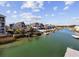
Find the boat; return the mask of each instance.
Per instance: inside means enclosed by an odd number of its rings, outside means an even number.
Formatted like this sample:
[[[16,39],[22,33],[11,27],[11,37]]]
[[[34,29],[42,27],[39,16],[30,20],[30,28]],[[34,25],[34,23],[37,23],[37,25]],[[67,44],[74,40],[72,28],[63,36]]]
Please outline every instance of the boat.
[[[45,31],[44,35],[49,35],[48,31],[47,34]]]
[[[79,35],[72,35],[73,37],[79,39]]]

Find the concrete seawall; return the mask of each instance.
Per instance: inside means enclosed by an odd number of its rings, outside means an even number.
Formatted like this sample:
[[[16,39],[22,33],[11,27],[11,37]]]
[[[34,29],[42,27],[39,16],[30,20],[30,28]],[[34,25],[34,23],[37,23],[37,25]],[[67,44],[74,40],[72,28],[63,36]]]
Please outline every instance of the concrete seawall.
[[[79,51],[69,48],[67,48],[65,55],[65,57],[79,57]]]

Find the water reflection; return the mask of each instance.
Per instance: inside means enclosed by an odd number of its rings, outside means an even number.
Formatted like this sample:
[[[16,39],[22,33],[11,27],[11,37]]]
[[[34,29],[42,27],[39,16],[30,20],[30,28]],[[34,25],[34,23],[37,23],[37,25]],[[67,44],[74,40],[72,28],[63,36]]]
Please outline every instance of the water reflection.
[[[0,56],[4,55],[3,54],[4,49],[2,48],[0,48]]]

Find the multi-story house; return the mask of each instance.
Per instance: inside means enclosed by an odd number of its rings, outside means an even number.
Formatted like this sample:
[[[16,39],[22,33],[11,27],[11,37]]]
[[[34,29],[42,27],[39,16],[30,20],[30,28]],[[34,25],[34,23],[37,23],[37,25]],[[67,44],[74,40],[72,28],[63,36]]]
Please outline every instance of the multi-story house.
[[[41,23],[34,23],[32,24],[31,24],[33,28],[40,29],[44,29],[44,25]]]
[[[0,14],[0,34],[5,34],[5,16]]]
[[[20,29],[24,29],[26,26],[24,22],[19,22],[14,25],[16,29],[17,28]]]
[[[22,29],[26,28],[26,26],[24,22],[17,22],[19,23],[11,24],[10,23],[9,28],[12,29]]]

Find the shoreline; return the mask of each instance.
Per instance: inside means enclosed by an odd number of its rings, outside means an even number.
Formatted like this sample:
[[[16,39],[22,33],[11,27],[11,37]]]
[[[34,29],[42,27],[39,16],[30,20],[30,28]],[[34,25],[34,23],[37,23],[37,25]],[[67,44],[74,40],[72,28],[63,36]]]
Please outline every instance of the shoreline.
[[[23,35],[24,34],[18,34],[8,35],[0,36],[0,44],[7,44],[7,43],[16,41],[18,39],[22,38],[26,37],[24,38],[33,37],[37,37],[43,35],[47,35],[51,33],[51,32],[55,32],[57,30],[55,29],[50,29],[42,31],[38,32],[42,35],[35,34],[35,31],[32,35],[31,37],[29,33],[28,35],[28,33]],[[41,34],[41,32],[42,32],[42,33]]]

